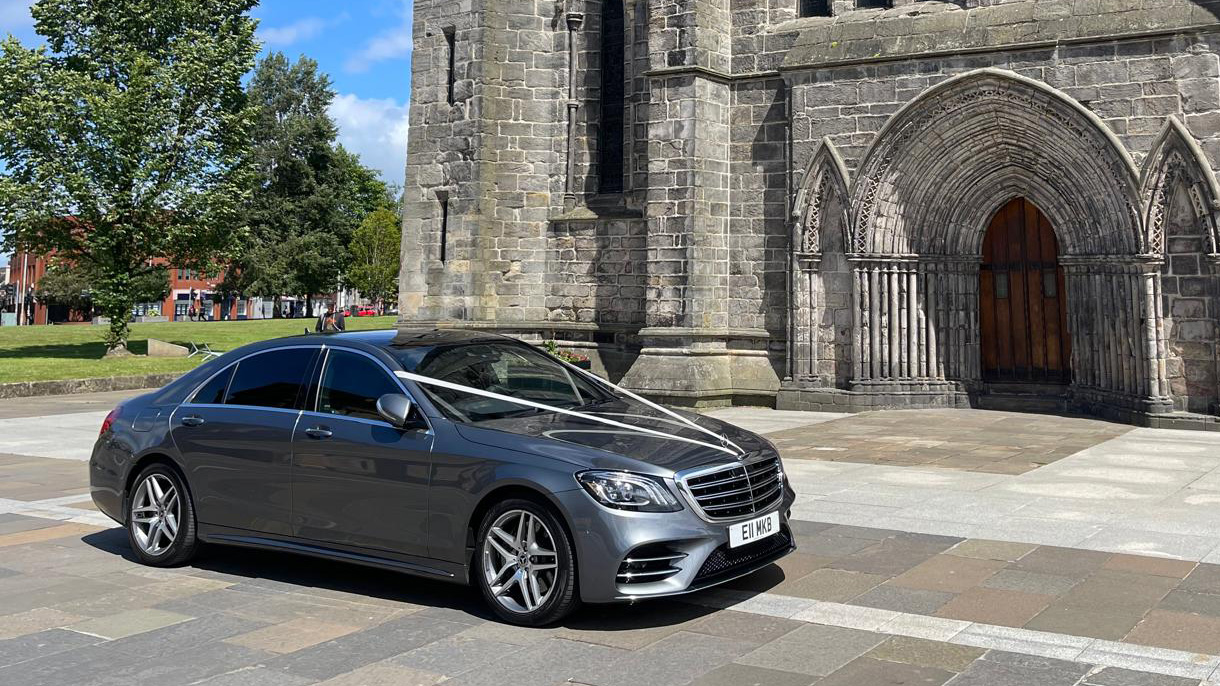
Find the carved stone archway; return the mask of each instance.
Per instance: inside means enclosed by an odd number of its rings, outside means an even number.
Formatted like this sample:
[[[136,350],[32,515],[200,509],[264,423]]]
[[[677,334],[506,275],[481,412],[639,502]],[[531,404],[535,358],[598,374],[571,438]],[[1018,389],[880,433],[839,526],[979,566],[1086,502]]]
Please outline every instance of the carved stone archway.
[[[1166,122],[1144,161],[1140,187],[1145,223],[1146,241],[1150,255],[1163,256],[1161,278],[1164,306],[1164,320],[1156,327],[1164,349],[1168,387],[1167,393],[1173,400],[1175,409],[1203,413],[1220,413],[1220,298],[1214,286],[1220,268],[1217,229],[1220,212],[1220,194],[1212,168],[1202,150],[1182,123],[1172,116]]]
[[[889,395],[985,391],[980,376],[978,272],[981,246],[987,223],[1005,201],[1024,196],[1041,208],[1055,228],[1067,274],[1069,326],[1072,336],[1073,396],[1083,404],[1116,405],[1135,411],[1160,411],[1167,407],[1159,285],[1159,261],[1149,255],[1141,214],[1139,179],[1128,152],[1095,115],[1065,94],[1041,82],[992,68],[959,75],[933,86],[895,113],[880,131],[862,161],[850,189],[856,326],[853,390]]]
[[[1202,150],[1184,125],[1174,117],[1169,117],[1144,161],[1140,178],[1140,195],[1143,205],[1147,252],[1160,255],[1165,249],[1164,232],[1166,216],[1172,193],[1179,183],[1183,186],[1188,196],[1195,219],[1205,231],[1209,242],[1205,247],[1213,256],[1220,252],[1217,217],[1220,212],[1220,188]]]
[[[824,352],[825,346],[834,344],[834,336],[825,334],[829,291],[836,286],[829,282],[827,271],[843,272],[849,227],[848,206],[848,178],[845,164],[831,141],[826,137],[811,157],[802,175],[792,208],[789,321],[788,352],[788,380],[798,385],[834,385],[839,374],[824,367],[849,363],[849,351],[837,357],[830,351]],[[829,326],[834,327],[833,313],[829,313]]]

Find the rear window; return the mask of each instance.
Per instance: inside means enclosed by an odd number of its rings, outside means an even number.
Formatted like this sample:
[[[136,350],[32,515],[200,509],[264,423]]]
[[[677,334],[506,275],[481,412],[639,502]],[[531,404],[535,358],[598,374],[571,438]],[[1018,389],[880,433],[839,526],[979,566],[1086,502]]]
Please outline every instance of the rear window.
[[[197,391],[191,402],[198,404],[222,404],[224,401],[229,382],[233,374],[234,367],[230,367],[216,375]]]
[[[229,387],[225,404],[287,409],[296,409],[297,399],[306,376],[311,370],[316,348],[290,348],[262,353],[246,358],[239,362]]]

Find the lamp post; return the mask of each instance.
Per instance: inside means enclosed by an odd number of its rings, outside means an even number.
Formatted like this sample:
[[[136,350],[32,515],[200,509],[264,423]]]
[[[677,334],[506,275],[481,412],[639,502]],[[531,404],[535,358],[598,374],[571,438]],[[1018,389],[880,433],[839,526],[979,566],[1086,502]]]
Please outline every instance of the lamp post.
[[[28,261],[28,253],[22,252],[22,265],[17,294],[17,301],[18,305],[17,316],[17,325],[21,327],[23,319],[26,319],[26,324],[29,325],[28,316],[28,300],[26,297],[26,284]]]

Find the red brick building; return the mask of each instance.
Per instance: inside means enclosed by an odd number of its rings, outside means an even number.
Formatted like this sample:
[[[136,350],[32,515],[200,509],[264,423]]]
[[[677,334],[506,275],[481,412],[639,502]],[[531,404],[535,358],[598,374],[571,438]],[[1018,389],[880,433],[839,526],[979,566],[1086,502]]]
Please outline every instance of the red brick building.
[[[209,320],[231,320],[270,317],[270,309],[256,308],[257,301],[249,299],[222,299],[215,287],[224,279],[224,273],[208,274],[189,269],[169,268],[169,295],[162,301],[135,304],[133,315],[137,321],[185,321],[191,319],[192,306],[197,318],[201,313]],[[35,297],[39,283],[47,271],[49,264],[47,257],[16,253],[10,260],[9,282],[17,284],[26,297],[18,299],[19,323],[40,325],[51,323],[88,322],[92,320],[92,313],[72,310],[65,306],[50,305]],[[32,319],[28,319],[22,304],[27,302]]]

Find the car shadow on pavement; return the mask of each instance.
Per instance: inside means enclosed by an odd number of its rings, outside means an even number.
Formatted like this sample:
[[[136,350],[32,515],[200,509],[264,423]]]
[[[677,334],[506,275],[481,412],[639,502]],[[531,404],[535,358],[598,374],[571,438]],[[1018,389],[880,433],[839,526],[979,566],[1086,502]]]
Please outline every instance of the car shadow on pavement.
[[[276,591],[308,594],[311,589],[352,594],[378,600],[406,603],[454,611],[474,619],[498,621],[475,588],[376,568],[282,552],[206,544],[195,560],[181,569],[202,571],[204,576]],[[689,602],[666,598],[629,603],[584,606],[560,625],[566,629],[591,632],[636,630],[672,626],[697,620],[715,612],[716,608],[700,603],[692,596]],[[82,541],[100,551],[119,556],[135,565],[141,564],[132,550],[125,529],[117,527],[83,536]],[[764,591],[783,580],[783,572],[777,565],[771,565],[731,584],[734,588],[751,594]]]

